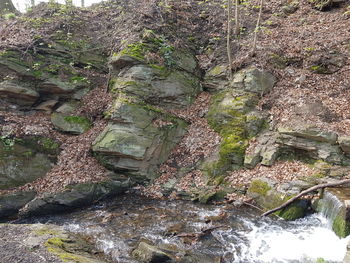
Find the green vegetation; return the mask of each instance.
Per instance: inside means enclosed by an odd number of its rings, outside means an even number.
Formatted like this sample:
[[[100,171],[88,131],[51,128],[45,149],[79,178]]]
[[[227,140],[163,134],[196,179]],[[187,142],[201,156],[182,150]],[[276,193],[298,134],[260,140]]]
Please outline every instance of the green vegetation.
[[[338,214],[335,218],[333,222],[332,227],[333,231],[340,237],[343,238],[349,235],[350,233],[350,222],[346,221],[345,217],[340,214]]]
[[[66,244],[68,244],[72,242],[71,240],[57,237],[53,237],[48,240],[45,244],[47,248],[48,251],[53,254],[60,258],[63,262],[87,263],[93,262],[86,257],[79,255],[74,254],[69,252],[65,250],[66,248]]]
[[[169,44],[167,40],[163,37],[156,37],[153,32],[149,33],[145,32],[143,41],[138,42],[134,43],[128,45],[118,53],[115,53],[114,56],[127,55],[139,60],[144,61],[152,65],[152,67],[162,70],[164,70],[164,66],[168,67],[172,67],[176,65],[176,62],[173,55],[175,48]],[[163,64],[159,59],[160,56],[165,62]]]
[[[39,140],[39,144],[41,144],[45,152],[46,151],[55,151],[59,148],[59,144],[53,140],[49,138],[44,137],[40,139]]]
[[[40,236],[47,235],[58,235],[59,233],[58,231],[51,229],[47,227],[41,227],[43,228],[36,229],[33,231],[36,235]]]
[[[16,14],[12,13],[7,13],[2,16],[7,20],[14,19],[16,18]]]
[[[262,196],[266,196],[268,192],[268,191],[272,189],[267,182],[265,182],[261,180],[253,180],[250,185],[249,189],[249,193],[250,192],[261,195]]]
[[[246,149],[248,145],[248,141],[250,137],[247,128],[247,114],[249,111],[251,106],[255,104],[256,98],[254,94],[247,93],[243,95],[235,97],[230,97],[227,92],[222,92],[213,96],[210,108],[207,117],[209,125],[222,136],[222,140],[219,151],[219,161],[207,165],[206,169],[210,176],[214,176],[220,175],[226,170],[238,168],[242,166]]]
[[[82,126],[85,131],[89,130],[91,126],[91,123],[87,118],[79,116],[67,116],[63,119],[69,123],[78,124]]]
[[[15,145],[16,139],[16,138],[10,136],[4,135],[5,136],[0,136],[0,141],[3,145],[5,149],[10,149]]]
[[[304,217],[305,213],[305,208],[297,204],[292,204],[287,207],[275,213],[277,215],[281,217],[286,220],[293,220]],[[285,202],[284,200],[283,202]]]

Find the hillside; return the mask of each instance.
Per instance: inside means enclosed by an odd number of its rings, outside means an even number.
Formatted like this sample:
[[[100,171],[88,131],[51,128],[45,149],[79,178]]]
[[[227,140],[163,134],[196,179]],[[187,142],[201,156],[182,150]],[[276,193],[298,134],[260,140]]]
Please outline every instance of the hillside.
[[[12,216],[20,210],[22,215],[27,215],[62,211],[121,193],[131,189],[153,197],[191,199],[206,202],[213,200],[256,202],[266,209],[272,208],[255,196],[274,188],[278,203],[312,185],[334,179],[349,178],[350,160],[350,112],[348,104],[350,97],[350,26],[349,5],[348,1],[331,1],[329,6],[320,7],[317,1],[269,1],[264,5],[258,34],[256,53],[251,53],[259,6],[258,1],[243,1],[240,7],[241,32],[238,38],[232,36],[233,78],[229,80],[226,44],[227,27],[226,6],[219,0],[193,1],[112,1],[81,9],[55,4],[40,4],[27,13],[14,17],[3,16],[0,21],[0,122],[1,126],[0,169],[2,202],[6,203],[3,216]],[[14,171],[15,176],[7,176],[9,170]],[[16,200],[11,205],[7,200]]]

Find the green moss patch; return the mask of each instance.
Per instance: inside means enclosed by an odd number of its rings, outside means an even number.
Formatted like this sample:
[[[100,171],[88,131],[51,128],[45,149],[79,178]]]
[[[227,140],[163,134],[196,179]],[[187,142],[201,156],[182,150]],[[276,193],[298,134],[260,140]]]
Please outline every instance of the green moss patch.
[[[286,220],[293,220],[304,217],[305,215],[305,208],[297,204],[292,204],[287,207],[275,213],[277,215],[281,217]]]
[[[340,237],[343,238],[349,235],[350,233],[350,222],[346,221],[345,217],[340,214],[338,214],[334,220],[332,226],[333,231]]]
[[[66,122],[74,124],[78,124],[82,126],[85,131],[89,130],[91,126],[91,123],[87,118],[79,116],[67,116],[63,118]]]
[[[247,128],[247,114],[257,102],[257,99],[255,95],[251,93],[240,94],[239,96],[233,96],[228,92],[222,92],[213,96],[207,117],[209,125],[217,132],[219,133],[222,138],[222,142],[219,151],[219,159],[216,163],[212,163],[209,169],[209,175],[220,175],[223,171],[234,168],[234,166],[241,167],[243,163],[246,149],[248,145],[249,135]]]
[[[164,66],[167,67],[171,67],[176,65],[176,61],[174,55],[175,48],[169,44],[165,38],[152,35],[152,37],[148,36],[141,41],[133,43],[128,45],[122,50],[118,53],[116,53],[112,56],[117,56],[126,55],[147,63],[158,69],[164,70]],[[162,59],[160,61],[159,56]],[[164,62],[159,62],[162,60]]]
[[[47,248],[48,252],[52,253],[58,257],[64,262],[86,263],[90,263],[101,262],[95,259],[89,254],[93,248],[87,243],[79,237],[75,237],[74,240],[67,236],[67,238],[63,237],[66,234],[58,234],[58,236],[53,237],[49,239],[44,243]]]
[[[272,189],[267,182],[265,182],[261,180],[253,180],[250,185],[249,190],[249,192],[257,194],[262,196],[266,196],[268,192],[268,191]]]

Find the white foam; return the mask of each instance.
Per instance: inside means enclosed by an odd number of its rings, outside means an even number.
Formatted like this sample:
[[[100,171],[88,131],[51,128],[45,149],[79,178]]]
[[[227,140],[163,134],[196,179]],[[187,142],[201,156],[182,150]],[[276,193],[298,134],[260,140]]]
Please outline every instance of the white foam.
[[[251,222],[247,222],[252,231],[244,234],[246,240],[245,244],[233,244],[236,251],[239,247],[240,252],[235,262],[250,262],[271,263],[276,262],[280,263],[285,262],[315,262],[318,258],[322,258],[330,262],[341,262],[346,252],[346,248],[349,237],[341,239],[328,227],[327,220],[320,218],[318,225],[308,224],[307,219],[301,220],[299,225],[296,223],[293,228],[284,229],[283,227],[266,223],[259,226],[254,226]],[[308,220],[315,221],[315,215]]]

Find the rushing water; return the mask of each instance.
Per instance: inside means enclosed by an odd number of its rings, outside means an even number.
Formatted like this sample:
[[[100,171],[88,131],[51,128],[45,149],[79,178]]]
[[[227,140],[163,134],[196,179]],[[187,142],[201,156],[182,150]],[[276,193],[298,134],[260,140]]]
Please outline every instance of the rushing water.
[[[201,205],[190,202],[178,201],[165,201],[153,200],[132,196],[125,196],[112,201],[87,209],[64,215],[35,219],[35,222],[50,223],[64,225],[68,230],[88,236],[96,245],[99,249],[104,251],[107,256],[115,262],[126,263],[132,263],[137,262],[128,255],[140,240],[147,240],[162,248],[172,252],[179,257],[187,257],[198,261],[184,261],[205,263],[218,262],[243,263],[314,263],[320,257],[331,263],[341,262],[345,254],[348,238],[340,239],[329,229],[329,221],[318,213],[303,219],[291,222],[270,218],[260,218],[256,211],[249,209],[237,209],[230,205],[220,206]],[[220,226],[209,234],[202,237],[197,240],[180,236],[190,233],[199,233],[203,230],[215,226]]]

